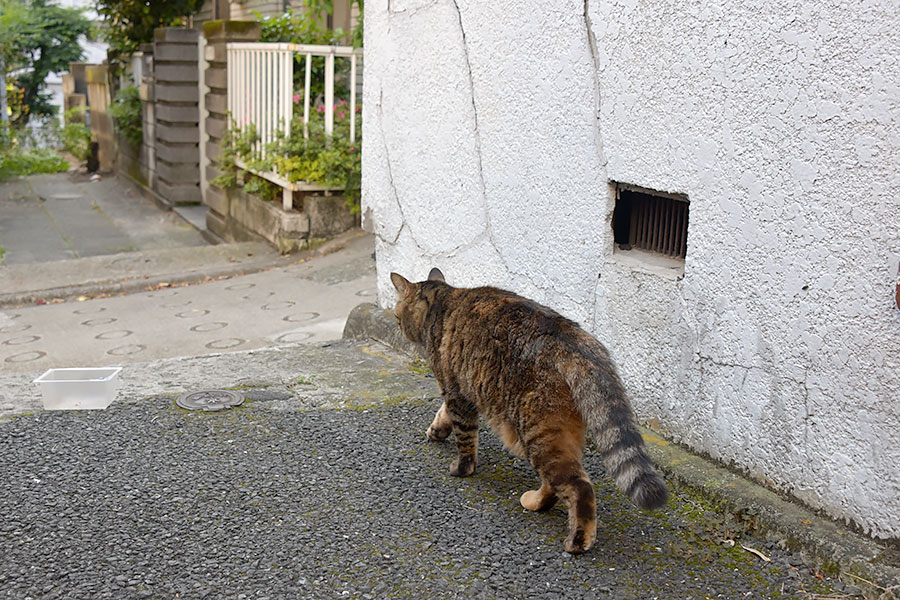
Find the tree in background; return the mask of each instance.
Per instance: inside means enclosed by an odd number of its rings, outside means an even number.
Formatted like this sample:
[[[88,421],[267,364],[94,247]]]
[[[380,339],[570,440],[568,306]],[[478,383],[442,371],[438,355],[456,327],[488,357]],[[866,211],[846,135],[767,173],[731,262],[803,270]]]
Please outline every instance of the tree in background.
[[[97,0],[97,11],[104,18],[106,26],[105,37],[110,46],[111,53],[120,56],[127,56],[137,51],[141,43],[152,42],[155,28],[181,25],[186,17],[195,14],[202,6],[204,0],[174,0],[162,2],[151,2],[144,0]]]
[[[21,60],[18,49],[18,41],[21,34],[21,29],[26,20],[27,13],[24,7],[15,0],[0,0],[0,147],[7,135],[6,128],[9,122],[6,72],[18,67]]]
[[[48,95],[44,92],[45,80],[49,73],[67,71],[69,63],[80,60],[84,54],[79,39],[89,34],[91,27],[90,21],[84,17],[79,9],[59,7],[47,0],[31,0],[24,2],[13,0],[0,0],[0,24],[7,20],[9,29],[2,27],[5,31],[0,37],[0,59],[5,67],[4,76],[15,71],[14,84],[21,92],[21,106],[12,116],[13,125],[24,125],[31,118],[52,115],[55,111]]]

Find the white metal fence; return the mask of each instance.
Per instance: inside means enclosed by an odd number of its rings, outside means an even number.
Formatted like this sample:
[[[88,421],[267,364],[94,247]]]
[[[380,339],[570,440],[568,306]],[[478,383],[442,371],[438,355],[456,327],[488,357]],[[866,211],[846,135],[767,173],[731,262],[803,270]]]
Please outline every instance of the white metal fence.
[[[362,56],[362,50],[347,46],[324,46],[281,43],[249,43],[233,42],[227,44],[228,106],[234,125],[242,129],[254,124],[260,140],[257,150],[264,156],[266,145],[275,140],[279,131],[288,135],[293,112],[294,82],[294,55],[299,54],[305,56],[305,72],[303,92],[303,112],[304,134],[308,136],[308,125],[310,120],[312,57],[325,57],[324,105],[325,135],[332,135],[334,128],[335,57],[343,57],[350,60],[350,140],[355,142],[356,118],[356,87],[358,58]]]

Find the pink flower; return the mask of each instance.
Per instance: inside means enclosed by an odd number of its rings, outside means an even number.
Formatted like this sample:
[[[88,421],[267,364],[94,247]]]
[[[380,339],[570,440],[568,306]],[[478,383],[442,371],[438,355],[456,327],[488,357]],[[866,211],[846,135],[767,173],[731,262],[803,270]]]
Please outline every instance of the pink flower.
[[[301,95],[299,94],[294,94],[293,97],[293,102],[295,103],[299,103],[301,98]]]
[[[336,118],[339,119],[343,119],[346,115],[346,113],[342,111],[338,111],[336,114]]]
[[[319,106],[317,109],[318,112],[320,113],[324,113],[325,111],[325,107],[323,106]]]

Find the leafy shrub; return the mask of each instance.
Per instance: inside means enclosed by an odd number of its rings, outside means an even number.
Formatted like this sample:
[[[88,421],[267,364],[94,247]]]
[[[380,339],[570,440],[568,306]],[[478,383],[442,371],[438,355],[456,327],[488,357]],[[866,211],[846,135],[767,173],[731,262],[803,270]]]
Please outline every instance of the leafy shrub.
[[[143,140],[141,101],[138,89],[131,84],[119,90],[116,94],[115,99],[109,110],[111,116],[117,129],[132,146],[138,146]]]
[[[329,187],[344,189],[349,201],[357,201],[361,178],[360,146],[361,142],[361,119],[357,114],[356,123],[356,139],[352,144],[349,140],[350,117],[349,108],[343,99],[334,108],[334,134],[330,137],[325,135],[323,120],[311,119],[308,128],[308,138],[304,138],[302,118],[293,119],[291,135],[288,139],[274,145],[271,149],[275,170],[283,175],[291,182],[302,181],[313,181]],[[316,111],[321,117],[324,113],[324,107],[320,106]],[[361,106],[357,105],[357,112],[361,112]]]
[[[67,171],[70,165],[64,158],[54,151],[45,148],[24,150],[17,148],[10,148],[0,153],[0,180],[13,175],[27,175],[45,173],[54,173]]]
[[[270,200],[278,197],[279,188],[266,180],[238,169],[234,160],[239,158],[255,171],[273,171],[292,182],[303,181],[320,184],[330,188],[343,190],[349,207],[354,213],[359,210],[361,174],[361,118],[356,117],[356,142],[349,142],[350,112],[346,101],[340,101],[334,108],[334,130],[332,136],[326,136],[324,129],[324,107],[319,107],[308,123],[308,137],[304,136],[302,117],[296,115],[292,121],[290,135],[281,137],[267,147],[267,157],[261,158],[254,150],[259,138],[253,125],[241,130],[232,125],[222,142],[222,153],[219,164],[222,172],[212,183],[226,188],[241,187],[246,191]],[[357,105],[357,112],[361,112],[361,107]]]
[[[54,141],[55,132],[50,130],[45,131],[28,128],[10,128],[4,124],[0,124],[0,181],[15,175],[28,175],[42,173],[53,173],[67,171],[70,166],[67,160],[45,145]]]
[[[80,161],[85,162],[90,154],[90,144],[91,136],[90,131],[83,121],[84,107],[74,107],[65,113],[65,124],[62,129],[61,134],[61,141],[64,149],[69,152]]]
[[[279,42],[330,46],[339,44],[347,36],[341,28],[331,30],[325,27],[314,15],[323,10],[328,12],[332,10],[330,1],[324,3],[317,0],[306,0],[304,10],[296,12],[289,8],[282,14],[277,16],[263,16],[257,11],[252,12],[261,25],[261,42]],[[312,102],[324,98],[325,64],[325,57],[311,57],[311,87],[310,94]],[[349,77],[350,69],[348,60],[335,60],[335,96],[346,96],[349,92],[346,81]],[[294,55],[294,87],[303,90],[305,74],[305,56],[299,53]]]

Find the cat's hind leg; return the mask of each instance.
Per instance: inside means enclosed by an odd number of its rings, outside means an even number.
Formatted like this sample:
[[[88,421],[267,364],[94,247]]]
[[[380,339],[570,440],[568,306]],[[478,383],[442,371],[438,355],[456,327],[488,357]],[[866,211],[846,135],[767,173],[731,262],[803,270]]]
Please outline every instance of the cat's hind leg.
[[[592,546],[596,536],[596,500],[593,485],[579,460],[567,463],[557,463],[554,469],[546,474],[557,494],[568,506],[568,519],[569,533],[564,543],[564,549],[570,553],[578,553],[586,551]]]
[[[433,441],[442,441],[446,439],[453,430],[452,422],[448,413],[446,401],[444,401],[438,410],[431,424],[428,428],[426,434],[427,438]]]
[[[474,474],[477,466],[477,459],[479,424],[479,414],[476,406],[458,394],[445,394],[445,400],[446,412],[452,424],[452,429],[457,442],[458,458],[452,462],[449,475],[457,477],[465,477]]]
[[[596,499],[593,485],[578,456],[566,452],[565,447],[556,446],[552,448],[546,448],[541,452],[532,452],[530,456],[532,464],[542,479],[542,485],[539,490],[526,492],[521,498],[522,505],[530,510],[543,510],[551,507],[557,498],[562,499],[568,507],[568,521],[569,533],[564,543],[564,549],[570,553],[586,552],[592,545],[596,537]]]

